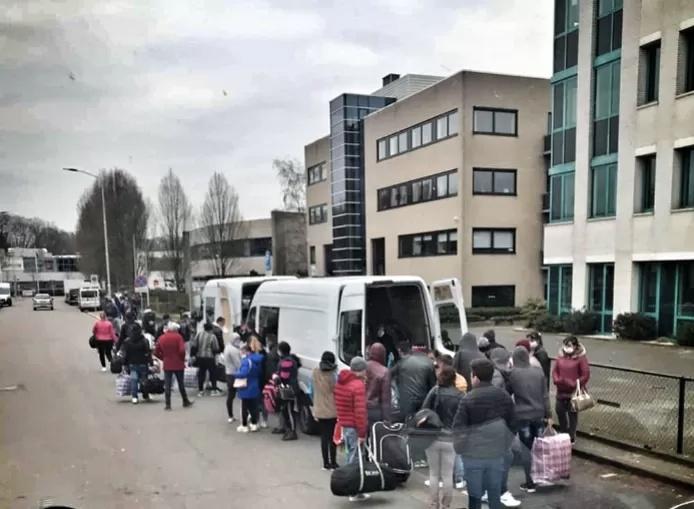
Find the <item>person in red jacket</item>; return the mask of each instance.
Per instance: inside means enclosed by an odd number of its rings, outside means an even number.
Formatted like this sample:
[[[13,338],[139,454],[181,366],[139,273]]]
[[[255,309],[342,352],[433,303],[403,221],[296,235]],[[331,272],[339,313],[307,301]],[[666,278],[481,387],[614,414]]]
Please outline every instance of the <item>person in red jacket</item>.
[[[558,419],[560,432],[569,433],[572,443],[575,441],[578,418],[578,413],[571,411],[571,399],[577,387],[578,380],[582,388],[586,388],[590,377],[590,371],[585,348],[575,336],[568,336],[563,340],[563,345],[555,362],[552,374],[553,382],[556,387],[556,404],[555,409]]]
[[[184,384],[185,354],[185,342],[178,330],[180,326],[172,321],[165,325],[164,332],[158,339],[154,353],[156,357],[162,360],[165,377],[165,410],[171,410],[171,389],[173,376],[175,376],[183,402],[183,408],[191,407],[192,402],[188,399]]]
[[[99,320],[94,325],[92,331],[96,341],[99,357],[103,372],[107,371],[105,361],[106,357],[110,363],[112,360],[112,351],[114,343],[117,338],[112,323],[107,318],[105,313],[101,311]]]

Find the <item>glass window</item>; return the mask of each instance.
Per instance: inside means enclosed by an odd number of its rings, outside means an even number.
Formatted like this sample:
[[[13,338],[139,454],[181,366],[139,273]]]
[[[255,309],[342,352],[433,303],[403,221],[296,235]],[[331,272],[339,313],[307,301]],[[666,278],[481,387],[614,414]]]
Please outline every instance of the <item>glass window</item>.
[[[497,111],[495,113],[495,117],[494,121],[495,125],[495,132],[503,134],[516,134],[516,113],[512,112],[505,112]]]
[[[608,117],[611,115],[611,93],[612,89],[611,82],[612,72],[610,64],[596,68],[595,95],[595,118],[598,119]]]
[[[480,249],[492,249],[492,232],[487,230],[474,230],[473,233],[473,250]]]
[[[437,236],[437,254],[444,254],[447,252],[448,246],[448,234],[446,233],[439,233]]]
[[[572,266],[568,265],[550,265],[548,273],[548,290],[547,301],[549,313],[553,315],[560,315],[571,311]]]
[[[378,192],[378,209],[380,210],[389,209],[389,195],[390,197],[389,189],[380,189]]]
[[[259,312],[259,326],[258,333],[268,341],[273,339],[276,344],[277,338],[279,317],[280,313],[280,309],[276,307],[271,307],[261,306]]]
[[[680,284],[678,294],[678,314],[682,316],[694,317],[694,262],[682,262],[679,266],[679,280]]]
[[[398,139],[396,135],[389,137],[389,154],[390,156],[397,155],[398,153]]]
[[[621,47],[622,31],[622,2],[618,0],[598,0],[597,19],[596,56],[608,53]]]
[[[310,263],[311,265],[315,265],[316,261],[316,250],[315,246],[310,246],[310,251],[309,255]]]
[[[442,139],[448,136],[448,127],[447,120],[448,120],[447,116],[442,116],[444,117],[439,117],[436,121],[436,136],[437,140]]]
[[[560,82],[553,86],[553,108],[552,112],[553,126],[555,128],[559,128],[563,127],[564,113],[564,90],[565,82]]]
[[[515,172],[507,171],[494,171],[494,192],[501,194],[515,194],[516,192],[515,186],[516,182],[516,176]]]
[[[421,146],[422,142],[422,126],[416,126],[418,127],[414,127],[411,131],[411,145],[413,149],[418,147]]]
[[[430,179],[426,179],[422,180],[422,198],[425,202],[432,199],[432,180]]]
[[[349,364],[354,357],[362,355],[362,310],[353,310],[341,312],[340,321],[339,346],[340,358],[345,364]]]
[[[449,195],[453,196],[457,195],[458,189],[458,177],[457,172],[453,172],[448,174],[448,183]]]
[[[577,79],[573,78],[566,81],[565,86],[564,104],[565,116],[565,127],[572,127],[576,125],[576,107]]]
[[[514,247],[514,236],[513,232],[507,231],[495,231],[493,241],[495,249],[501,249],[505,250],[512,251]]]
[[[379,160],[383,159],[387,157],[386,148],[386,139],[382,139],[378,141],[378,158]]]
[[[423,256],[450,255],[457,253],[457,235],[455,230],[441,231],[399,236],[399,258]]]
[[[448,253],[455,254],[457,253],[457,231],[453,230],[451,230],[448,234],[448,239],[449,243],[448,248]]]
[[[442,175],[437,177],[436,178],[436,187],[437,197],[440,198],[446,197],[448,194],[448,175]]]
[[[421,200],[422,192],[422,181],[416,181],[412,183],[411,191],[412,193],[412,203],[417,203]]]
[[[472,307],[511,307],[515,306],[515,286],[511,285],[496,285],[494,286],[472,286],[471,290],[472,296]]]
[[[637,158],[637,183],[641,185],[636,186],[637,196],[637,201],[636,212],[648,212],[653,210],[654,204],[655,180],[655,161],[656,163],[655,153],[650,155]]]
[[[493,192],[493,172],[490,170],[473,170],[473,193],[482,194],[489,194]]]
[[[405,184],[399,186],[399,204],[400,206],[407,205],[408,193],[408,186]]]
[[[398,135],[398,138],[399,152],[404,152],[408,150],[409,149],[408,144],[408,134],[406,130]]]
[[[592,168],[592,192],[591,217],[607,217],[614,216],[615,212],[616,180],[617,164],[610,164]]]
[[[474,110],[474,114],[473,127],[474,132],[487,133],[493,132],[493,112],[488,110]]]
[[[680,94],[694,90],[694,27],[681,32],[680,35],[680,53],[684,57],[678,62],[681,70],[679,74],[682,76],[681,84],[678,88]]]
[[[418,235],[412,238],[412,252],[413,256],[420,256],[423,254],[422,243],[422,237]]]
[[[452,136],[453,135],[458,133],[458,113],[459,112],[455,111],[448,115],[448,134]]]
[[[639,79],[642,91],[639,95],[639,104],[646,104],[658,100],[658,85],[659,77],[660,55],[661,42],[657,41],[641,48],[640,54]]]
[[[573,219],[574,197],[574,171],[550,176],[550,222],[556,222],[565,221]]]
[[[694,207],[694,147],[689,147],[680,151],[680,163],[679,184],[680,188],[679,197],[679,208],[683,208]]]
[[[422,125],[422,144],[425,145],[431,143],[432,139],[432,122],[428,122]]]
[[[396,187],[392,187],[391,190],[391,197],[390,204],[392,208],[397,207],[399,202],[398,199],[398,188]]]

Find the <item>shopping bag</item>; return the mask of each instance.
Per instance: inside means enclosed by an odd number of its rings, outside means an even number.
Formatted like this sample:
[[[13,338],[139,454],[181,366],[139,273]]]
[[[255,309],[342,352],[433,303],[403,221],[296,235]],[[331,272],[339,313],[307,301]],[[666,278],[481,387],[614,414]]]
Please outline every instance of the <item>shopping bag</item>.
[[[110,364],[110,369],[111,373],[115,374],[119,374],[122,372],[123,368],[123,361],[121,357],[117,355],[116,355],[112,360]]]
[[[130,396],[130,377],[127,375],[122,373],[116,376],[116,396],[121,397]]]
[[[163,394],[165,391],[164,380],[155,376],[148,376],[145,380],[141,382],[141,392],[149,394]]]
[[[580,412],[591,408],[595,406],[595,401],[585,390],[581,388],[580,381],[581,380],[577,380],[576,389],[571,399],[571,407],[573,412]]]
[[[534,441],[532,449],[531,475],[534,481],[542,481],[553,482],[562,479],[568,479],[570,476],[570,468],[572,451],[572,447],[570,435],[565,433],[558,433],[551,427],[547,427],[543,436],[537,437]]]

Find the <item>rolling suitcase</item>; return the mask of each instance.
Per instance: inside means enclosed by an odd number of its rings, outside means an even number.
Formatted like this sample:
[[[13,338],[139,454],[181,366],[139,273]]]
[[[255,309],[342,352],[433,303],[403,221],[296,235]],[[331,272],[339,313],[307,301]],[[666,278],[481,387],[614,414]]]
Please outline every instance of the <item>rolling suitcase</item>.
[[[377,462],[390,468],[396,476],[401,484],[407,481],[412,470],[412,464],[408,440],[408,434],[405,425],[401,423],[388,424],[384,422],[375,422],[371,428],[370,443],[370,447],[374,454]]]
[[[345,465],[333,471],[331,478],[331,490],[334,496],[352,496],[363,493],[370,493],[382,491],[391,491],[395,489],[398,484],[395,473],[388,467],[377,462],[369,448],[365,446],[368,456],[365,458],[360,446],[358,453],[358,462]]]

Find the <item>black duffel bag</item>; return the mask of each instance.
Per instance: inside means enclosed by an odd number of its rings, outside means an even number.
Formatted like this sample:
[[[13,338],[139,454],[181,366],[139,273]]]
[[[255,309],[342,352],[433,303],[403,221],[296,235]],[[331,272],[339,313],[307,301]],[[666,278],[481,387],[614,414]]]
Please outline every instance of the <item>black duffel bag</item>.
[[[388,466],[379,464],[375,459],[369,448],[365,446],[368,457],[364,457],[360,446],[358,452],[358,462],[342,466],[332,472],[330,485],[333,495],[340,496],[353,496],[362,493],[370,493],[382,491],[393,491],[399,483],[397,476]]]
[[[141,384],[141,392],[144,394],[163,394],[165,391],[165,385],[163,380],[155,376],[148,376]]]
[[[110,364],[110,369],[111,373],[115,374],[119,374],[122,372],[123,368],[123,362],[122,358],[118,355],[116,355],[112,360]]]

